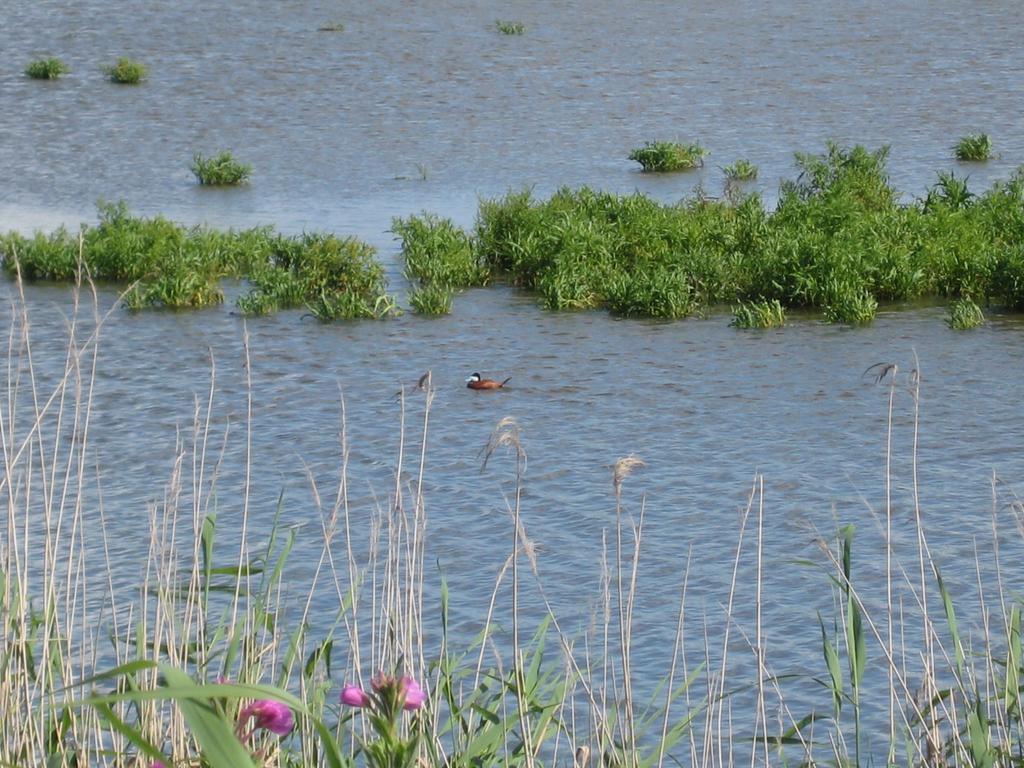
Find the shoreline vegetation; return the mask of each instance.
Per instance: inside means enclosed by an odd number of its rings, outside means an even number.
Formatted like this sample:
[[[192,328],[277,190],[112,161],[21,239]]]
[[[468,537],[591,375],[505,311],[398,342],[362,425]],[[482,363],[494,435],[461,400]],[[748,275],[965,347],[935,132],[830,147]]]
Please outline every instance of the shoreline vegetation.
[[[713,307],[773,307],[773,312],[742,312],[744,328],[762,317],[777,326],[779,309],[816,309],[827,323],[870,323],[880,305],[931,298],[950,302],[952,327],[976,326],[985,306],[1024,312],[1024,169],[979,194],[969,191],[966,178],[943,172],[923,197],[904,204],[885,173],[887,150],[828,145],[825,154],[797,154],[798,176],[782,183],[776,209],[767,210],[760,197],[731,184],[720,200],[698,193],[676,204],[661,203],[642,194],[618,195],[588,189],[561,189],[546,200],[535,199],[528,190],[481,202],[472,231],[429,213],[395,220],[414,310],[428,315],[449,312],[454,294],[466,288],[504,282],[534,293],[542,307],[556,311],[602,309],[623,317],[675,319],[708,312]],[[388,316],[397,308],[370,245],[324,233],[286,239],[269,228],[222,232],[131,216],[123,204],[100,204],[100,223],[74,234],[65,229],[29,238],[12,232],[0,237],[0,256],[9,275],[19,271],[27,279],[72,281],[80,267],[94,279],[133,284],[124,298],[126,307],[200,307],[223,301],[218,281],[230,277],[248,280],[254,290],[238,301],[239,311],[254,314],[299,307],[324,320]]]
[[[916,486],[920,375],[886,363],[876,368],[885,462],[876,491],[886,499],[875,519],[884,551],[857,552],[852,525],[821,535],[816,560],[786,566],[819,569],[818,594],[833,612],[809,621],[807,642],[819,649],[795,675],[773,667],[770,637],[794,628],[762,626],[764,569],[782,565],[762,562],[764,478],[756,476],[738,516],[732,578],[718,612],[696,619],[686,611],[690,566],[684,550],[676,558],[678,602],[664,611],[675,640],[660,650],[661,682],[651,690],[639,683],[633,638],[638,574],[644,549],[644,502],[631,479],[645,464],[631,455],[612,466],[595,620],[586,629],[564,626],[548,602],[537,558],[550,557],[529,536],[534,503],[523,495],[527,450],[514,419],[499,421],[482,453],[483,470],[505,474],[515,486],[497,523],[508,531],[508,549],[473,640],[450,631],[448,584],[425,554],[430,527],[425,482],[433,386],[429,374],[396,405],[401,431],[392,487],[372,510],[350,509],[343,402],[336,489],[314,489],[313,524],[300,529],[278,525],[255,541],[250,518],[282,511],[250,509],[248,493],[221,493],[217,481],[226,452],[252,471],[246,444],[252,423],[252,368],[247,347],[244,372],[251,407],[234,442],[219,434],[215,374],[179,436],[171,475],[148,510],[148,552],[130,565],[132,592],[109,553],[117,528],[103,513],[101,478],[89,431],[104,428],[91,414],[103,316],[77,295],[66,352],[31,343],[29,309],[15,300],[7,353],[11,382],[2,390],[4,465],[0,489],[8,517],[0,547],[0,765],[213,768],[463,768],[558,766],[624,768],[753,764],[1016,765],[1024,732],[1020,596],[978,583],[970,614],[985,616],[979,638],[958,624],[952,593],[970,600],[972,575],[956,585],[932,555]],[[322,539],[299,584],[288,583],[288,560],[299,535]],[[908,478],[890,474],[894,427],[901,425],[914,470]],[[41,354],[64,359],[63,375],[36,380]],[[913,481],[910,509],[889,498],[893,483]],[[1020,515],[1020,500],[994,485],[993,514],[1005,504]],[[910,524],[909,536],[894,537],[893,522]],[[355,523],[369,517],[371,532]]]

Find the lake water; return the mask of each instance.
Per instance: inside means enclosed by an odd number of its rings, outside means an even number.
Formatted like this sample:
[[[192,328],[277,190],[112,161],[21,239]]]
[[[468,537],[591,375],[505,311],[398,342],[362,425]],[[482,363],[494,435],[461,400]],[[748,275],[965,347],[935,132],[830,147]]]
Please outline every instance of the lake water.
[[[742,511],[756,472],[765,475],[765,633],[774,672],[825,673],[814,609],[832,610],[827,577],[792,560],[823,559],[814,540],[849,522],[857,524],[856,566],[876,591],[885,562],[881,536],[888,390],[863,373],[881,360],[921,369],[920,486],[933,549],[956,593],[970,592],[978,550],[986,579],[992,574],[992,514],[997,511],[1005,563],[1024,554],[1007,502],[1023,471],[1024,321],[1005,315],[968,334],[947,329],[943,307],[883,307],[872,326],[849,330],[798,314],[784,330],[740,333],[723,314],[671,323],[616,320],[602,313],[549,313],[521,292],[498,286],[458,296],[451,317],[320,325],[292,311],[246,323],[226,306],[195,313],[113,313],[104,328],[89,438],[100,463],[105,510],[120,525],[111,553],[121,588],[137,583],[149,503],[160,498],[173,461],[177,430],[191,425],[194,398],[206,396],[212,355],[217,364],[216,431],[233,424],[220,487],[222,522],[230,527],[243,477],[245,404],[244,333],[249,332],[254,411],[251,529],[265,535],[284,489],[283,521],[300,527],[297,581],[319,543],[319,519],[306,471],[326,490],[337,486],[341,397],[346,401],[354,523],[364,525],[391,489],[399,421],[398,391],[431,369],[436,390],[427,455],[428,563],[438,562],[452,584],[454,624],[465,641],[477,630],[511,536],[505,507],[513,467],[501,456],[481,472],[480,452],[500,417],[516,417],[528,457],[523,513],[547,591],[570,629],[585,627],[597,606],[602,533],[615,523],[610,465],[632,453],[647,465],[625,484],[628,510],[647,504],[634,653],[647,682],[663,675],[687,556],[690,641],[700,651],[705,622],[720,634]],[[273,224],[287,232],[327,230],[360,236],[378,247],[398,293],[404,290],[389,220],[426,209],[471,225],[478,199],[531,185],[541,196],[562,185],[642,192],[673,201],[700,184],[713,195],[721,190],[721,166],[746,156],[762,169],[755,186],[771,201],[780,180],[794,176],[793,150],[820,151],[826,140],[891,146],[891,179],[908,198],[922,195],[941,169],[967,173],[978,190],[1024,162],[1024,80],[1019,52],[1024,6],[1011,2],[713,4],[577,2],[370,4],[319,2],[155,3],[41,0],[0,7],[0,231],[91,221],[97,198],[124,199],[137,212],[223,226]],[[63,286],[28,286],[35,361],[43,379],[62,367],[71,291]],[[712,151],[704,170],[680,175],[642,176],[625,156],[643,140],[698,140]],[[905,560],[913,553],[913,510],[909,494],[912,399],[902,386],[896,397],[895,526]],[[251,185],[231,190],[200,189],[187,170],[193,153],[229,149],[255,168]],[[960,166],[950,159],[955,138],[979,130],[992,135],[999,157],[983,165]],[[99,70],[122,54],[146,62],[152,75],[141,87],[116,87]],[[55,83],[39,83],[20,75],[28,60],[60,55],[73,72]],[[464,377],[476,371],[512,382],[503,393],[466,391]],[[792,706],[829,706],[825,694],[804,684]],[[497,34],[498,18],[523,22],[523,36]],[[749,552],[739,572],[749,598],[754,562]],[[422,395],[409,397],[410,422],[422,413]],[[1013,570],[1003,575],[1010,593],[1024,588]],[[100,306],[113,306],[115,293],[101,290]],[[316,31],[337,20],[344,32]]]

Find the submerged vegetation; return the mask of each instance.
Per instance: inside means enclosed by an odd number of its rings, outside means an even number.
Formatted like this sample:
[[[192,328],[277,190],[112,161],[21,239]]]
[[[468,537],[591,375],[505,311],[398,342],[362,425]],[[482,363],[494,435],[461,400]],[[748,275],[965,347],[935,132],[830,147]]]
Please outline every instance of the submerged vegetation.
[[[206,307],[224,301],[220,282],[226,278],[246,278],[253,288],[238,300],[238,308],[245,313],[263,313],[279,309],[304,307],[319,319],[382,317],[395,307],[387,293],[383,268],[374,258],[374,248],[353,238],[341,238],[327,234],[308,234],[296,237],[283,236],[268,228],[221,231],[200,227],[187,228],[161,217],[145,218],[131,215],[124,203],[99,205],[99,223],[73,234],[63,227],[48,235],[37,233],[32,239],[13,233],[0,236],[0,253],[6,273],[30,280],[74,281],[85,275],[94,280],[130,284],[123,301],[129,309]]]
[[[325,32],[342,32],[346,29],[344,23],[338,22],[330,22],[318,27],[318,31]]]
[[[703,159],[708,153],[706,149],[696,143],[688,144],[664,141],[646,142],[643,147],[635,148],[627,158],[641,164],[643,172],[668,172],[689,170],[703,165]]]
[[[130,59],[126,57],[120,57],[114,65],[106,68],[104,72],[111,82],[119,84],[138,84],[148,76],[148,71],[145,65],[139,62]]]
[[[494,23],[496,28],[501,34],[508,35],[522,35],[525,31],[525,27],[523,23],[512,21],[502,20],[498,20]]]
[[[31,62],[24,71],[25,76],[34,79],[39,79],[52,80],[60,78],[62,75],[70,72],[70,68],[62,61],[58,58],[49,58]]]
[[[223,151],[212,157],[206,157],[201,154],[194,155],[191,170],[200,185],[218,186],[239,185],[248,181],[252,171],[251,165],[245,164],[236,160],[230,151]]]
[[[992,154],[992,143],[990,137],[985,133],[967,135],[959,139],[954,148],[954,153],[957,160],[964,161],[985,161],[991,158]]]

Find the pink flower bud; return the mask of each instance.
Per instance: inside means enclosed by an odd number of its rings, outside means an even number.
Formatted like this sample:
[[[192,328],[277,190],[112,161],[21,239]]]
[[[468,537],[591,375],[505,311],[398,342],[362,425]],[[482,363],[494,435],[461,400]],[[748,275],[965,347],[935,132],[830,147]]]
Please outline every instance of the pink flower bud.
[[[381,693],[391,688],[396,682],[393,677],[383,672],[378,672],[371,680],[371,686],[376,693]]]
[[[404,700],[403,709],[410,711],[420,709],[427,700],[427,695],[412,677],[404,676],[400,681],[404,695]]]
[[[352,684],[346,684],[343,688],[340,695],[340,702],[345,705],[360,708],[370,705],[370,699],[367,693],[363,689],[356,685]]]
[[[251,718],[255,718],[254,730],[258,728],[264,728],[280,736],[286,735],[294,728],[294,718],[290,708],[280,702],[272,700],[258,700],[243,708],[239,716],[239,725],[243,724]],[[253,735],[251,730],[249,736]]]

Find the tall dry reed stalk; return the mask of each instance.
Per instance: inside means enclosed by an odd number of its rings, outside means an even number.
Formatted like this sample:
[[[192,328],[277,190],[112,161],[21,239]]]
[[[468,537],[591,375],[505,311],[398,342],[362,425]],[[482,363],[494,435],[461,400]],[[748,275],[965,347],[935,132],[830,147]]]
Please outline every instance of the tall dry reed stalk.
[[[229,723],[239,713],[239,691],[277,690],[301,703],[296,731],[286,742],[259,741],[262,765],[326,765],[324,724],[346,759],[360,765],[374,726],[361,712],[344,711],[336,702],[341,681],[364,682],[378,671],[405,673],[427,682],[431,700],[418,717],[404,721],[404,733],[421,735],[420,764],[436,766],[561,765],[644,768],[688,761],[693,766],[735,765],[748,747],[751,766],[779,763],[864,763],[878,759],[910,765],[993,765],[1014,763],[1024,736],[1020,699],[1021,605],[1000,564],[1000,516],[1006,509],[1023,535],[1024,508],[997,478],[992,479],[996,587],[983,576],[980,555],[974,578],[982,633],[965,635],[927,536],[928,516],[918,488],[921,390],[917,361],[908,377],[896,366],[885,368],[886,408],[881,585],[858,575],[852,527],[819,538],[836,599],[832,637],[821,621],[822,669],[797,678],[813,688],[823,683],[834,713],[792,711],[790,676],[777,671],[769,651],[774,631],[762,609],[770,600],[765,533],[772,520],[763,476],[757,475],[741,512],[729,586],[721,616],[705,616],[700,653],[687,648],[688,557],[681,576],[673,639],[665,654],[665,685],[651,697],[642,695],[633,653],[647,504],[624,491],[643,463],[632,455],[615,463],[595,625],[582,635],[565,628],[551,606],[528,527],[534,509],[523,501],[528,458],[517,422],[501,419],[484,451],[483,465],[511,475],[515,487],[507,502],[509,552],[497,575],[478,639],[467,648],[447,636],[447,585],[441,581],[440,644],[426,644],[434,585],[425,568],[429,527],[425,493],[433,385],[429,373],[398,399],[399,434],[393,486],[373,511],[368,545],[361,547],[349,493],[347,411],[341,396],[337,486],[325,493],[308,470],[321,537],[311,578],[301,585],[289,583],[287,564],[297,533],[276,527],[261,545],[252,541],[253,377],[248,336],[243,341],[247,394],[241,457],[246,486],[238,497],[217,493],[223,465],[236,460],[230,428],[216,428],[218,366],[211,358],[209,381],[177,439],[170,476],[147,511],[148,542],[138,585],[126,591],[111,547],[119,531],[103,503],[104,481],[90,438],[99,343],[106,318],[85,276],[68,316],[63,368],[53,375],[33,342],[30,303],[16,280],[0,412],[4,536],[0,541],[0,766],[145,766],[150,749],[182,765],[193,764],[205,746],[189,723],[157,665],[186,671]],[[910,547],[893,533],[899,438],[909,439],[914,541]],[[908,438],[895,427],[907,406],[913,427]],[[862,732],[884,721],[883,747]],[[496,615],[511,616],[511,634],[505,636]],[[209,694],[220,678],[231,695]],[[324,629],[323,605],[335,605]],[[739,636],[751,656],[735,653]],[[738,619],[749,606],[753,624]],[[553,634],[558,650],[544,647]]]

